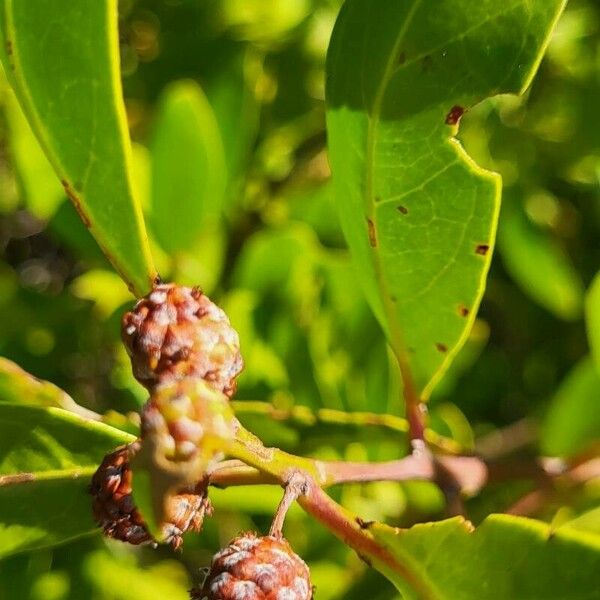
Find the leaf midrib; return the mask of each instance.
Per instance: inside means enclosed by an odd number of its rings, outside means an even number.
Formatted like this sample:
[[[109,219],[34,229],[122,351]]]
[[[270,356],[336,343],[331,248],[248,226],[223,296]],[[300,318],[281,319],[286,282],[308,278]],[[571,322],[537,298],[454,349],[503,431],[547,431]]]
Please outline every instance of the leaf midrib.
[[[366,145],[366,171],[365,178],[367,213],[369,218],[373,224],[377,235],[378,229],[376,205],[374,194],[373,171],[376,136],[376,127],[380,119],[384,96],[394,71],[394,59],[397,55],[415,15],[423,0],[414,0],[402,26],[399,30],[386,64],[380,84],[376,90],[368,123]],[[376,246],[371,252],[376,279],[382,295],[384,312],[389,324],[391,346],[398,363],[404,385],[405,393],[414,394],[413,379],[401,334],[400,328],[391,299],[384,273],[380,252]]]

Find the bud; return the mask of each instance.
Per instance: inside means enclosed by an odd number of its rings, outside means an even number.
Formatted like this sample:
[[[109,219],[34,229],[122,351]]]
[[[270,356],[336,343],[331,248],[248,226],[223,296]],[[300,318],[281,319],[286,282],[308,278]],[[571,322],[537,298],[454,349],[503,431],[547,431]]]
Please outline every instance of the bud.
[[[159,284],[144,298],[138,301],[133,310],[125,314],[122,321],[122,339],[131,358],[134,377],[150,390],[156,385],[175,381],[188,377],[202,378],[229,397],[235,392],[235,379],[243,367],[237,332],[232,328],[225,313],[198,289],[168,284]]]
[[[258,537],[251,533],[246,533],[233,540],[229,545],[214,556],[209,573],[202,587],[191,590],[191,600],[312,600],[313,594],[308,567],[300,557],[294,553],[289,544],[284,538],[272,536]]]
[[[130,466],[130,460],[139,449],[139,441],[130,445],[122,447],[107,455],[92,478],[90,492],[93,497],[93,512],[95,520],[103,529],[106,536],[136,545],[155,542],[133,501],[131,484],[132,480],[132,472]],[[168,501],[165,520],[161,525],[162,539],[176,550],[182,545],[182,534],[188,531],[200,532],[205,515],[212,512],[210,502],[207,497],[207,482],[203,481],[192,490],[183,491],[170,497]]]
[[[155,437],[155,444],[165,458],[179,462],[189,461],[195,459],[202,463],[203,471],[214,460],[220,458],[227,449],[234,437],[236,421],[233,412],[226,396],[213,388],[203,379],[186,379],[158,386],[153,392],[142,413],[142,440],[151,435]]]

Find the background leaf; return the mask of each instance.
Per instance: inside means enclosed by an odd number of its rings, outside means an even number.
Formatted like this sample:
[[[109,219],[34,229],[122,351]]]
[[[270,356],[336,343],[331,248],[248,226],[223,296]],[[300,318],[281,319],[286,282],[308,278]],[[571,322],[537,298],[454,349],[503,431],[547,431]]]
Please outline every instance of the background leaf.
[[[38,142],[12,90],[6,89],[4,96],[4,110],[10,133],[11,151],[14,163],[18,171],[19,178],[27,208],[38,218],[47,219],[53,215],[62,201],[65,195],[53,169]]]
[[[384,525],[376,525],[370,529],[376,540],[382,543],[406,569],[407,577],[384,569],[385,574],[390,577],[406,599],[451,600],[466,600],[488,598],[496,600],[513,600],[517,598],[576,600],[589,599],[597,587],[600,564],[600,540],[591,536],[559,530],[555,532],[547,525],[532,520],[501,515],[491,515],[474,530],[469,524],[460,518],[413,526],[410,530],[393,529]]]
[[[600,439],[600,413],[598,409],[600,398],[600,376],[593,361],[590,357],[585,357],[567,374],[550,403],[541,434],[541,447],[543,454],[551,456],[571,456],[585,449],[592,443]]]
[[[528,222],[525,214],[513,203],[505,202],[498,237],[499,249],[507,270],[513,278],[532,299],[561,318],[569,320],[577,319],[581,314],[583,298],[583,285],[576,270],[555,240],[537,229],[533,224]]]
[[[24,551],[55,545],[98,530],[92,518],[90,497],[88,492],[89,480],[104,456],[118,446],[133,441],[134,437],[108,426],[83,419],[61,409],[31,407],[0,403],[0,557]]]
[[[344,231],[370,302],[401,364],[406,385],[414,384],[425,397],[463,343],[479,305],[491,257],[499,203],[500,178],[477,167],[453,137],[463,111],[485,97],[502,92],[522,93],[532,78],[565,0],[533,3],[525,0],[499,5],[491,0],[475,4],[458,0],[442,4],[433,14],[429,5],[418,0],[401,3],[361,0],[347,0],[336,23],[328,54],[327,119],[335,195]]]
[[[150,255],[140,208],[132,184],[130,171],[131,153],[119,80],[116,0],[87,0],[66,5],[56,0],[45,0],[37,5],[35,11],[23,3],[4,0],[1,5],[4,42],[3,64],[31,126],[54,167],[67,193],[86,224],[110,260],[135,293],[142,294],[148,291],[155,274]]]
[[[587,292],[585,302],[586,323],[588,338],[591,350],[591,355],[600,374],[600,273],[598,273],[593,280]]]
[[[217,224],[223,205],[227,175],[223,147],[218,126],[212,109],[200,87],[194,81],[183,81],[174,84],[165,91],[155,127],[152,148],[152,224],[159,243],[168,252],[191,250],[200,239],[203,230],[214,228]]]

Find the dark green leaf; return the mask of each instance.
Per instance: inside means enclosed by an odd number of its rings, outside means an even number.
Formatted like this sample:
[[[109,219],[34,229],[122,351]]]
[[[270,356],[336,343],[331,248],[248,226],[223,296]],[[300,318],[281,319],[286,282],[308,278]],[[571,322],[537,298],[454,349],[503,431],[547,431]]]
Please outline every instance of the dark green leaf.
[[[426,397],[467,337],[481,298],[492,252],[499,204],[500,182],[498,175],[480,169],[466,154],[454,137],[461,113],[487,96],[503,92],[521,93],[531,80],[565,0],[495,2],[452,0],[435,5],[423,1],[347,0],[338,19],[329,49],[327,71],[328,138],[335,194],[344,230],[369,300],[401,364],[407,386],[412,378],[416,391]]]

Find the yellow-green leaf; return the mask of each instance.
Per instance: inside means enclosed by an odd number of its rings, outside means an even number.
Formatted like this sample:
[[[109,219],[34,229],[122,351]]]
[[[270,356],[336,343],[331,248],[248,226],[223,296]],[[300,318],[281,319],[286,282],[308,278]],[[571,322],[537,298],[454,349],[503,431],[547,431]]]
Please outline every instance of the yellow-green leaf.
[[[155,276],[141,211],[132,182],[131,172],[131,153],[119,74],[116,0],[80,0],[66,3],[58,0],[38,0],[35,5],[17,0],[1,0],[0,11],[3,40],[2,60],[10,82],[35,134],[53,166],[65,190],[84,222],[114,266],[135,293],[143,294],[148,291]]]

